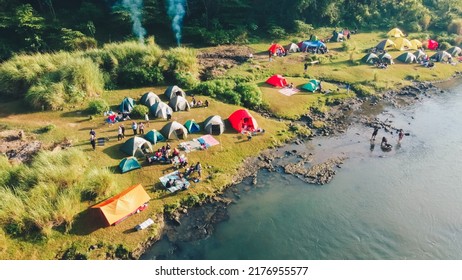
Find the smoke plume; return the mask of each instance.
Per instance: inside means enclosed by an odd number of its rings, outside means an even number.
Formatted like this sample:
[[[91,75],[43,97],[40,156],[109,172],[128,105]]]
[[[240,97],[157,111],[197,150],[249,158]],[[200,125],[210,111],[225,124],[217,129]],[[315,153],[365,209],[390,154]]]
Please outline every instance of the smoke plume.
[[[172,21],[172,28],[175,34],[176,40],[177,40],[177,44],[180,45],[181,39],[182,34],[181,33],[183,19],[185,14],[185,10],[186,0],[167,0],[168,5],[167,12]]]
[[[143,43],[146,32],[146,31],[141,22],[142,18],[143,0],[121,0],[120,5],[130,13],[130,16],[133,23],[132,29],[134,34],[137,36],[139,41]]]

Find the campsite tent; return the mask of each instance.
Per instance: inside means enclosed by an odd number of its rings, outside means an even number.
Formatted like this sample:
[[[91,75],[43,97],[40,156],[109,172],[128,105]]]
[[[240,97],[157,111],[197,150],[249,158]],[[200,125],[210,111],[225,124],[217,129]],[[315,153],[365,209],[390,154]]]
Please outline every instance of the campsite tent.
[[[286,50],[289,52],[295,53],[296,52],[300,52],[300,49],[298,45],[294,43],[292,43],[286,46]]]
[[[284,87],[288,84],[285,78],[281,75],[274,75],[267,79],[266,83],[267,83],[273,86],[278,87]]]
[[[178,111],[189,111],[190,107],[190,105],[186,99],[184,97],[180,96],[176,96],[169,100],[169,105],[175,112]]]
[[[129,171],[141,168],[141,166],[136,158],[132,156],[133,157],[127,157],[123,159],[122,160],[119,164],[119,167],[122,173],[129,172]]]
[[[139,184],[130,187],[118,194],[96,205],[91,207],[100,214],[106,225],[111,225],[116,224],[120,222],[129,216],[134,213],[141,207],[151,199],[147,193],[144,189],[141,184]]]
[[[169,139],[183,139],[187,138],[188,132],[186,128],[182,125],[176,121],[172,121],[164,126],[161,130],[162,135],[166,138]]]
[[[425,52],[422,51],[422,50],[418,50],[413,53],[416,58],[417,61],[419,61],[423,60],[426,56]]]
[[[439,44],[437,41],[429,39],[430,40],[427,40],[424,44],[425,47],[431,50],[436,50],[438,48]]]
[[[272,53],[272,54],[276,54],[277,52],[277,50],[279,50],[283,52],[285,52],[284,48],[279,44],[273,44],[269,47],[268,51]]]
[[[232,127],[239,132],[242,132],[243,129],[246,128],[250,130],[258,129],[258,125],[256,121],[250,114],[246,109],[238,109],[230,115],[228,119]]]
[[[301,51],[307,51],[307,49],[315,49],[316,51],[320,49],[321,48],[327,48],[325,44],[323,42],[319,41],[305,41],[301,43],[300,48]]]
[[[120,149],[127,154],[131,156],[141,157],[144,156],[146,150],[151,152],[153,151],[151,143],[143,138],[136,136],[129,139],[122,145]]]
[[[438,51],[438,52],[431,56],[430,59],[436,61],[436,62],[447,61],[451,59],[452,59],[452,55],[445,51]]]
[[[218,135],[223,133],[225,129],[225,127],[224,123],[222,119],[219,115],[214,115],[216,116],[211,116],[207,118],[204,122],[204,130],[208,133],[214,135]]]
[[[405,38],[400,38],[402,37],[398,38],[394,41],[395,45],[395,48],[398,50],[407,50],[412,49],[412,43],[408,40]]]
[[[312,81],[309,82],[303,85],[301,88],[310,92],[313,92],[317,90],[318,86],[318,84],[312,80]]]
[[[169,99],[169,100],[175,97],[176,96],[181,96],[185,98],[186,98],[186,93],[179,87],[175,85],[173,86],[169,86],[164,93],[167,99]]]
[[[461,54],[462,50],[460,47],[454,46],[450,48],[446,51],[454,57],[455,56],[459,56]]]
[[[379,58],[381,62],[389,64],[393,64],[394,63],[393,60],[392,56],[388,53],[383,53],[378,56],[378,58]]]
[[[376,48],[379,50],[383,50],[395,47],[395,43],[391,40],[389,39],[385,39],[387,40],[383,40],[376,45]]]
[[[343,34],[336,31],[334,31],[332,37],[330,39],[331,42],[339,42],[344,40],[344,36]]]
[[[132,98],[126,97],[125,97],[119,106],[119,111],[124,112],[131,112],[133,110],[134,106],[134,100]]]
[[[152,144],[156,144],[156,143],[161,141],[165,141],[165,138],[161,133],[154,129],[153,129],[149,131],[144,135],[144,138],[150,142]]]
[[[376,54],[372,53],[368,53],[370,54],[365,55],[361,60],[366,63],[374,64],[375,63],[379,60],[379,58]]]
[[[184,126],[187,130],[189,134],[190,133],[200,132],[200,127],[192,118],[191,120],[187,120],[184,125]]]
[[[172,115],[173,110],[170,106],[163,102],[159,102],[152,105],[149,109],[151,115],[157,118],[161,118],[166,119],[168,114]]]
[[[411,45],[412,45],[411,49],[417,50],[421,48],[422,46],[422,42],[416,39],[411,39],[413,40],[410,40]]]
[[[148,92],[144,94],[143,95],[140,100],[140,104],[142,104],[148,107],[152,106],[153,104],[161,102],[160,98],[155,94],[152,92]]]
[[[396,38],[400,37],[404,37],[404,36],[403,32],[399,29],[398,28],[394,28],[390,30],[387,34],[387,36],[392,37],[396,37]]]
[[[409,52],[405,52],[398,56],[397,59],[398,60],[405,63],[413,63],[417,62],[416,56],[413,54]]]

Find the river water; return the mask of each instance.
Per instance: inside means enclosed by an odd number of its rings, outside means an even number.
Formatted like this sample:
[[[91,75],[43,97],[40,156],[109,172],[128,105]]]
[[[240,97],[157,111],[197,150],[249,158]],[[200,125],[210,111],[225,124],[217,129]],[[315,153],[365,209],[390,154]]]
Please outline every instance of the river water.
[[[304,259],[308,260],[419,259],[462,259],[462,128],[462,85],[455,85],[444,92],[403,109],[387,109],[377,117],[381,120],[390,120],[395,127],[403,128],[408,135],[397,146],[397,135],[379,131],[376,147],[372,150],[369,139],[373,129],[358,125],[351,126],[345,134],[329,138],[317,138],[307,143],[303,148],[314,153],[318,160],[336,154],[343,154],[348,157],[331,183],[322,186],[306,184],[296,177],[278,172],[259,171],[257,187],[253,187],[234,204],[229,205],[229,220],[218,224],[213,234],[206,239],[185,243],[172,244],[165,238],[152,247],[143,255],[141,259],[182,259],[229,260]],[[391,152],[382,152],[379,146],[381,136],[386,136],[394,146]]]

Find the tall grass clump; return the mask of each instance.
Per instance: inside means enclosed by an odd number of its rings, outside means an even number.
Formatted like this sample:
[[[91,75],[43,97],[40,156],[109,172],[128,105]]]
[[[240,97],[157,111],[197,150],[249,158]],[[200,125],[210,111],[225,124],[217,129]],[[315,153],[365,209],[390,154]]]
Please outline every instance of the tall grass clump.
[[[19,236],[25,231],[26,227],[24,220],[27,214],[27,210],[24,204],[21,193],[12,189],[3,187],[0,186],[0,226],[4,229],[6,233],[12,236]]]
[[[90,200],[96,200],[100,199],[105,198],[113,194],[117,189],[118,185],[113,173],[107,168],[94,168],[89,171],[85,176],[86,180],[84,181],[82,189],[82,193],[85,199]]]
[[[197,59],[197,55],[195,50],[188,48],[180,47],[170,49],[170,50],[165,53],[160,63],[161,66],[165,72],[165,76],[167,80],[174,82],[185,88],[192,88],[198,83],[199,71],[199,65]]]
[[[89,102],[87,109],[87,111],[91,114],[100,114],[110,109],[109,105],[106,100],[99,98],[97,99],[95,99]]]

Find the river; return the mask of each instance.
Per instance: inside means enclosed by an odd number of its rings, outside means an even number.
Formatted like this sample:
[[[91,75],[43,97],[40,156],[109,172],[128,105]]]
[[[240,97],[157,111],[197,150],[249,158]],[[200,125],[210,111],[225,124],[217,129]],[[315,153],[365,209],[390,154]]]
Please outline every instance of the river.
[[[291,175],[263,170],[259,172],[257,185],[228,207],[230,219],[218,224],[213,234],[205,239],[191,242],[171,244],[165,237],[148,250],[140,259],[259,260],[275,259],[292,260],[355,260],[372,259],[387,260],[420,259],[435,260],[462,259],[462,128],[462,85],[455,85],[444,92],[403,109],[388,108],[377,117],[381,120],[388,120],[407,133],[401,144],[397,146],[397,135],[380,130],[377,139],[377,145],[372,150],[369,139],[373,129],[359,125],[352,125],[345,134],[328,138],[316,138],[301,148],[313,152],[318,159],[336,154],[343,154],[348,157],[331,183],[321,186],[307,184]],[[392,152],[383,152],[379,147],[381,136],[386,136],[394,146]],[[250,184],[246,180],[243,185]]]

